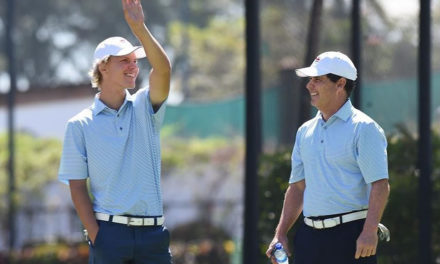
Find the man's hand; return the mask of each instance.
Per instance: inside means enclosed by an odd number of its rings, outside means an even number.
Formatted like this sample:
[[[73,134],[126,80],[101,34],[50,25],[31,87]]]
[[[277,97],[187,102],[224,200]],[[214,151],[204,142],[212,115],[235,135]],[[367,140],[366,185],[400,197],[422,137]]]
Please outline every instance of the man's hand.
[[[270,259],[273,264],[277,264],[277,263],[274,256],[273,257],[272,253],[275,247],[275,244],[280,243],[282,244],[284,249],[288,255],[289,256],[291,256],[291,254],[288,248],[288,240],[286,235],[282,236],[275,236],[269,246],[266,252],[266,256]]]
[[[364,229],[360,235],[357,240],[356,243],[356,248],[355,259],[359,259],[361,257],[368,257],[376,254],[376,251],[378,242],[378,238],[377,231],[365,231]]]
[[[99,227],[93,227],[92,230],[86,230],[88,231],[88,235],[93,245],[95,244],[95,242],[99,229]]]
[[[133,32],[137,26],[138,27],[145,25],[144,24],[144,19],[145,19],[142,7],[141,2],[140,0],[122,0],[122,5],[124,13],[124,16],[126,21],[132,30]]]
[[[80,219],[87,231],[89,237],[93,244],[94,243],[99,229],[99,227],[93,211],[93,207],[89,197],[86,180],[69,180],[69,186],[73,203]]]
[[[376,252],[378,241],[378,225],[382,216],[389,193],[389,186],[388,179],[384,179],[373,182],[370,195],[369,207],[367,217],[365,221],[362,233],[359,236],[356,242],[356,249],[355,258],[366,257],[377,254]]]

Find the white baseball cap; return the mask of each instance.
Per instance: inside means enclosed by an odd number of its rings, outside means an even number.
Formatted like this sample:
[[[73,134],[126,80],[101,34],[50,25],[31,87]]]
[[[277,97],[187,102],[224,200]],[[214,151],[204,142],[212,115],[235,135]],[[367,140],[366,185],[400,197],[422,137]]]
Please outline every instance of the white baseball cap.
[[[328,74],[333,74],[355,81],[357,78],[357,70],[350,58],[341,52],[329,51],[321,54],[316,58],[310,67],[302,68],[296,70],[296,74],[301,77],[313,77],[320,76]]]
[[[135,51],[136,58],[140,59],[141,58],[145,58],[146,54],[144,48],[140,46],[133,46],[129,41],[124,38],[120,37],[110,37],[98,44],[95,50],[94,55],[94,62],[100,61],[108,56],[122,56],[127,55]]]

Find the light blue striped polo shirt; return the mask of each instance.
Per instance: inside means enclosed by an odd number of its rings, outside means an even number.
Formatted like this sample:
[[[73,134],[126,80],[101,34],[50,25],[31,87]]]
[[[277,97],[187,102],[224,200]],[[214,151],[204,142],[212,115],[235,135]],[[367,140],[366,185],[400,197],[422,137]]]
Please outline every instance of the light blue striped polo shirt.
[[[90,179],[91,192],[94,198],[93,203],[93,211],[116,215],[127,214],[132,215],[155,216],[162,215],[163,211],[160,181],[161,166],[160,155],[160,138],[159,131],[163,120],[166,106],[164,102],[155,114],[149,99],[149,91],[145,88],[132,95],[126,89],[126,98],[118,111],[107,107],[96,95],[92,105],[69,120],[67,124],[59,172],[59,179],[64,182],[74,179]]]
[[[298,129],[292,155],[292,168],[289,183],[293,183],[305,179],[306,188],[304,193],[303,210],[304,217],[336,214],[368,208],[369,196],[372,182],[382,179],[388,178],[387,151],[387,141],[383,130],[377,123],[364,113],[354,108],[349,100],[325,123],[319,111],[315,117],[305,123]]]

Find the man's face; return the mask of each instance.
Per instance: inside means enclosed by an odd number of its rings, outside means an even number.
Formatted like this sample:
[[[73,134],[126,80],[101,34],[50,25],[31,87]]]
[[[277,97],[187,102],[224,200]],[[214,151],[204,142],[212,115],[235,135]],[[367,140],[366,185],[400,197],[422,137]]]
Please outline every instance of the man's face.
[[[110,83],[114,85],[120,86],[122,88],[135,88],[135,82],[139,72],[139,68],[137,64],[137,59],[133,51],[132,53],[122,56],[114,56],[110,57],[108,63],[104,66],[105,70],[103,73],[103,75],[105,82]]]
[[[311,105],[324,112],[330,110],[334,109],[334,107],[340,103],[340,98],[344,88],[340,83],[341,79],[336,83],[331,81],[327,76],[323,75],[324,76],[311,77],[308,82],[306,86],[310,94],[311,98]]]

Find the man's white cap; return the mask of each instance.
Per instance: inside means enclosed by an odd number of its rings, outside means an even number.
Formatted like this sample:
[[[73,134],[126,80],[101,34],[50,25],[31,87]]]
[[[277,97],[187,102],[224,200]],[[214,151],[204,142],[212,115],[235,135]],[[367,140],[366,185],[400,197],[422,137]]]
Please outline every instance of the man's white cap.
[[[310,67],[302,68],[296,70],[296,74],[301,77],[313,77],[325,75],[330,73],[355,81],[357,78],[357,70],[350,58],[344,54],[340,52],[329,51],[321,54],[316,58]]]
[[[135,51],[136,58],[140,59],[141,58],[145,58],[146,54],[144,48],[140,46],[134,46],[127,40],[121,37],[110,37],[99,43],[95,50],[94,55],[94,62],[100,61],[108,56],[122,56],[127,55]]]

